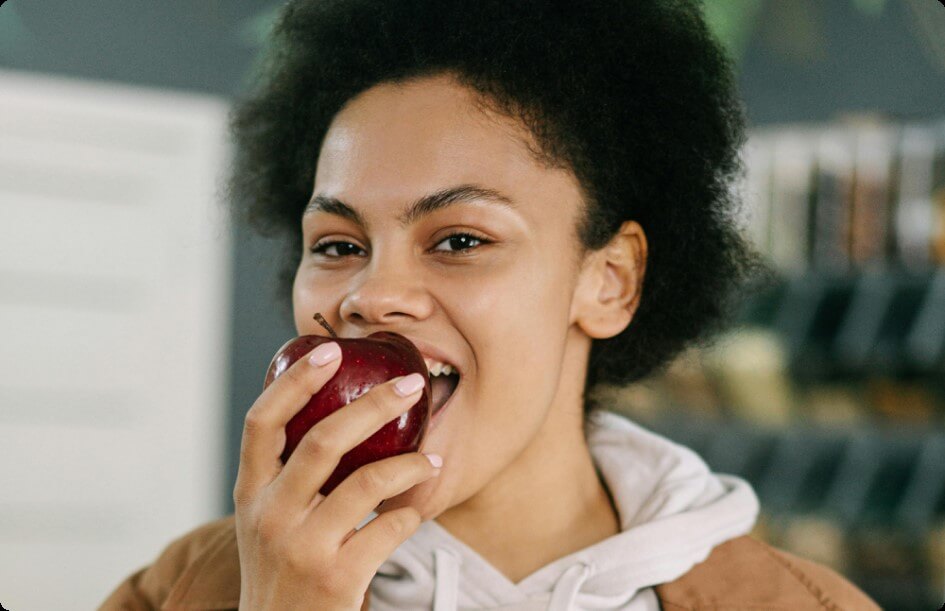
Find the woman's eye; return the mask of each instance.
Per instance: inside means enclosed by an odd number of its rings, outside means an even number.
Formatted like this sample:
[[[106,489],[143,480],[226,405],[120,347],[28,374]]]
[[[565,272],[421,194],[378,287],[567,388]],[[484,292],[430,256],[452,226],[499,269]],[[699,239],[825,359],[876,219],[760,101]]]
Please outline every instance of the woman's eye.
[[[331,258],[345,257],[353,253],[349,252],[346,252],[352,249],[356,250],[360,250],[358,247],[348,242],[340,241],[331,241],[317,244],[311,248],[311,253],[321,254],[325,254],[329,248],[336,248],[344,252],[334,255],[327,255]]]
[[[488,244],[489,240],[477,237],[468,233],[454,233],[442,239],[433,250],[440,252],[460,254],[484,244]],[[332,259],[356,255],[364,251],[350,242],[345,242],[338,240],[317,244],[311,248],[311,253],[322,255]],[[438,248],[444,244],[448,244],[449,248]]]
[[[445,251],[441,250],[438,252],[458,253],[462,253],[472,249],[477,245],[489,243],[489,241],[478,237],[468,233],[455,233],[449,235],[437,244],[449,243],[456,250],[451,250]],[[478,243],[470,246],[470,241]]]

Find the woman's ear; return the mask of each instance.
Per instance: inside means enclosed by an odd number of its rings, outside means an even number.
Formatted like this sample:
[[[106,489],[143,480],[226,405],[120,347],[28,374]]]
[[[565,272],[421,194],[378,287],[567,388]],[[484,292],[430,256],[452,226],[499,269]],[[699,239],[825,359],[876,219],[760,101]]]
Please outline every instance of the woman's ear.
[[[603,339],[615,336],[623,331],[629,324],[639,304],[642,292],[647,258],[647,241],[642,227],[635,221],[625,221],[618,232],[605,247],[588,255],[581,270],[572,304],[572,319],[590,338]]]

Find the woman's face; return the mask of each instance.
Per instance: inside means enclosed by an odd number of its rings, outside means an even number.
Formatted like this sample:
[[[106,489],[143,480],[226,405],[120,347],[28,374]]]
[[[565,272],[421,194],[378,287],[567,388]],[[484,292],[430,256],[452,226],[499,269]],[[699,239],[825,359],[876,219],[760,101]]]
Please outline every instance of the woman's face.
[[[313,195],[342,201],[363,219],[363,226],[348,217],[311,205],[302,218],[303,250],[293,289],[294,317],[299,334],[325,334],[312,315],[319,311],[341,337],[363,337],[378,331],[397,331],[423,346],[433,346],[461,371],[461,382],[446,408],[438,414],[421,450],[441,454],[446,462],[439,477],[418,486],[384,506],[412,504],[428,519],[467,499],[492,481],[536,443],[551,448],[558,427],[548,427],[549,415],[567,408],[571,424],[580,426],[581,396],[589,339],[575,330],[570,309],[578,275],[576,225],[581,198],[576,180],[569,171],[543,167],[531,157],[522,140],[527,136],[512,121],[478,110],[469,91],[443,75],[399,85],[381,84],[358,95],[336,116],[324,140],[317,167]],[[399,220],[414,201],[460,186],[469,189],[459,202]],[[315,251],[311,250],[329,242],[344,242]]]

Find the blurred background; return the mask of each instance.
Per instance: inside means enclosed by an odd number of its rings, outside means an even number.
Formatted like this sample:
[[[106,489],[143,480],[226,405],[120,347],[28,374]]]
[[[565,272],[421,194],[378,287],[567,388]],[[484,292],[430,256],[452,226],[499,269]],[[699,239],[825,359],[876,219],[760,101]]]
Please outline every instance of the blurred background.
[[[230,511],[243,415],[258,395],[269,358],[295,331],[275,292],[277,245],[228,220],[218,189],[227,165],[226,112],[251,78],[278,3],[243,0],[183,2],[8,0],[0,8],[0,603],[11,609],[93,608],[128,574],[150,561],[175,535]],[[774,280],[746,297],[737,324],[711,348],[691,349],[661,374],[629,387],[596,389],[619,411],[699,451],[716,470],[742,475],[756,487],[764,509],[755,534],[788,550],[836,568],[888,609],[937,609],[945,597],[945,7],[936,0],[706,0],[706,16],[737,62],[738,79],[753,131],[744,152],[748,173],[741,189],[746,227],[777,273]]]

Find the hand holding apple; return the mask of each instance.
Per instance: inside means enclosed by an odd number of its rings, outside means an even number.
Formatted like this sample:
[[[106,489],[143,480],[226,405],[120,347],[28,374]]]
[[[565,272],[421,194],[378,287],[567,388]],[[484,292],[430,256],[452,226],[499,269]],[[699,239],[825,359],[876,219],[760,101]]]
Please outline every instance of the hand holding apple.
[[[297,360],[321,344],[334,341],[342,348],[342,361],[337,372],[286,425],[286,444],[282,454],[283,463],[287,461],[304,435],[314,424],[360,397],[372,387],[398,376],[421,373],[426,381],[422,395],[415,405],[404,415],[386,424],[377,432],[343,456],[338,466],[320,490],[326,496],[346,477],[362,465],[388,457],[418,450],[426,432],[431,413],[431,385],[423,356],[409,340],[400,334],[389,332],[374,333],[364,338],[339,338],[331,327],[319,313],[314,316],[331,336],[306,335],[290,340],[275,354],[268,369],[264,384],[264,389]]]
[[[237,477],[233,492],[240,571],[240,609],[304,607],[358,610],[366,604],[368,587],[379,566],[418,528],[422,516],[411,506],[387,509],[358,530],[368,514],[382,502],[436,476],[443,461],[438,456],[409,452],[369,462],[350,474],[325,496],[318,494],[344,457],[389,423],[404,418],[428,390],[429,379],[416,373],[375,384],[366,394],[324,417],[305,434],[291,459],[281,464],[279,453],[285,445],[285,429],[304,403],[336,377],[345,362],[339,347],[330,341],[299,357],[277,377],[275,373],[246,415]],[[398,382],[411,382],[406,389],[398,390]]]

